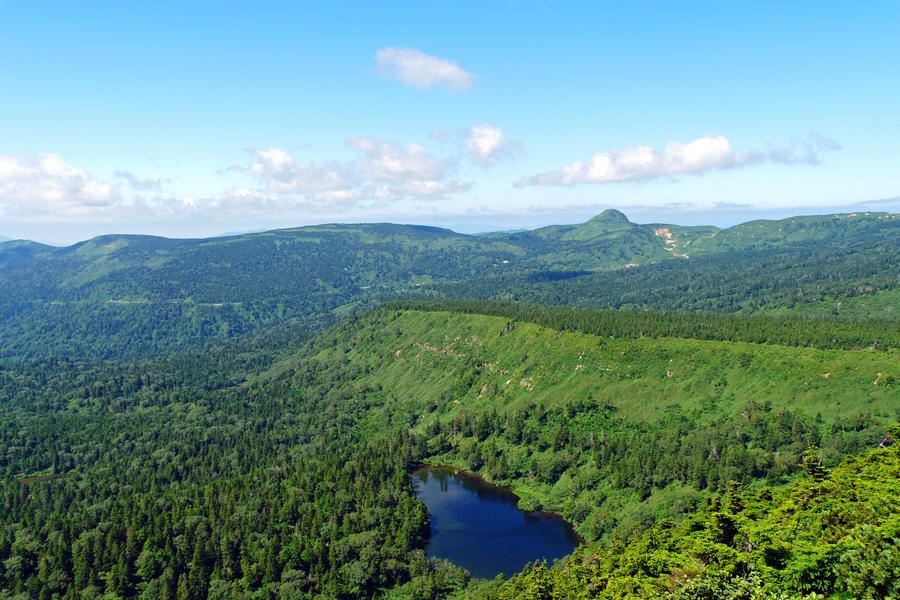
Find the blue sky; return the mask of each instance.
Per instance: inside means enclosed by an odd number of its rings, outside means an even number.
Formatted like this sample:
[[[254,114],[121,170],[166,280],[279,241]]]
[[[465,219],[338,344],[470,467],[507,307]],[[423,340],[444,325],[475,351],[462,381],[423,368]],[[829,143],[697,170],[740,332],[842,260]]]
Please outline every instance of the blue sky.
[[[863,210],[900,210],[900,76],[900,3],[544,2],[527,1],[311,3],[285,2],[0,2],[0,235],[63,244],[105,233],[144,233],[181,237],[329,222],[385,221],[441,225],[468,232],[581,221],[612,206],[639,222],[728,225],[752,218]]]

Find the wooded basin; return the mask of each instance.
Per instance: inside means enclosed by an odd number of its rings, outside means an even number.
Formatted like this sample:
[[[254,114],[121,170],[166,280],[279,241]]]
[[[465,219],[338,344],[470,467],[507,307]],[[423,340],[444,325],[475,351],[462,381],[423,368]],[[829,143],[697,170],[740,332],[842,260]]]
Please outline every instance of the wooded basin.
[[[473,577],[492,578],[501,573],[510,575],[520,571],[526,563],[546,559],[548,563],[572,553],[581,541],[571,525],[558,515],[520,511],[517,506],[519,498],[507,488],[487,483],[480,478],[452,467],[426,465],[413,472],[413,484],[419,498],[424,501],[431,516],[431,537],[426,549],[426,556],[447,559],[471,572]]]

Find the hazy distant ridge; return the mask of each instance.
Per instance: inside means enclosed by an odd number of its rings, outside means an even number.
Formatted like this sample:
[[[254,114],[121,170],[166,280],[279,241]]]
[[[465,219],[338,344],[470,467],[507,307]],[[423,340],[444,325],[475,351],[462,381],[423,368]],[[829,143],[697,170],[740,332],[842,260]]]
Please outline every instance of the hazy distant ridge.
[[[833,305],[846,312],[861,294],[900,292],[895,267],[900,259],[900,217],[886,213],[799,217],[774,221],[752,221],[728,229],[633,223],[620,211],[608,210],[582,224],[553,226],[531,231],[470,236],[435,227],[387,224],[333,224],[206,239],[172,239],[142,235],[105,235],[61,249],[26,241],[0,243],[0,359],[55,354],[113,357],[167,353],[297,320],[319,329],[336,319],[386,300],[414,296],[537,301],[548,304],[636,309],[756,312],[774,296],[791,311],[795,302],[804,302],[811,314],[830,314]],[[892,318],[894,296],[867,312]],[[770,263],[762,279],[751,268]],[[707,274],[727,273],[727,281],[716,281]],[[796,270],[798,257],[805,261],[802,273]],[[727,294],[729,303],[711,303]]]

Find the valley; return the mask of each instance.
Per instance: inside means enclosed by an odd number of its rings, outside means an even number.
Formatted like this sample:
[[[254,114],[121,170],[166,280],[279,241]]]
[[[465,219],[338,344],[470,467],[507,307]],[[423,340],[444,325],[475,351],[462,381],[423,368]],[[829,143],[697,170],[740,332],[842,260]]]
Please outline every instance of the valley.
[[[900,326],[894,312],[900,257],[895,216],[877,213],[750,223],[725,230],[632,224],[618,211],[608,211],[585,224],[473,237],[438,229],[390,225],[322,226],[201,241],[112,235],[60,250],[17,241],[0,244],[0,497],[0,586],[9,597],[211,598],[595,598],[803,597],[888,597],[897,581],[885,576],[897,553],[900,524],[897,520]],[[506,581],[485,579],[425,550],[439,524],[416,493],[412,472],[424,462],[460,469],[516,491],[519,510],[560,513],[587,543],[556,566],[535,561]],[[864,570],[853,567],[871,547]]]

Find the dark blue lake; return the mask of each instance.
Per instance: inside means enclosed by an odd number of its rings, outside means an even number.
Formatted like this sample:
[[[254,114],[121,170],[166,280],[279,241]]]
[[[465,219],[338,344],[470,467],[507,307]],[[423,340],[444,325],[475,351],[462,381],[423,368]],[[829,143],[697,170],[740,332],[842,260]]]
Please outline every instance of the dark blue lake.
[[[524,512],[516,508],[519,498],[508,489],[487,483],[479,478],[451,467],[426,465],[413,473],[413,484],[417,494],[425,503],[431,515],[431,538],[426,548],[426,556],[447,559],[471,572],[473,577],[492,578],[501,573],[509,576],[521,570],[526,563],[544,559],[548,561],[570,555],[581,541],[571,525],[556,515]]]

